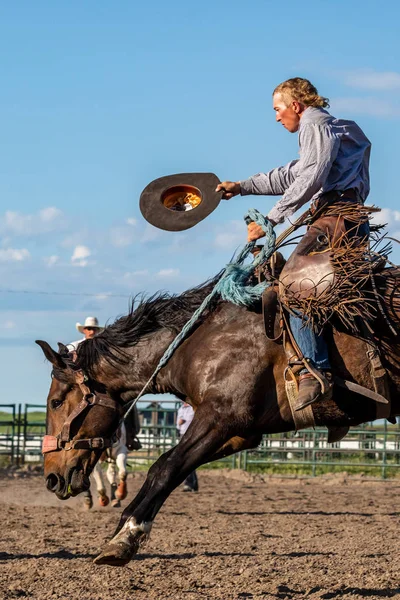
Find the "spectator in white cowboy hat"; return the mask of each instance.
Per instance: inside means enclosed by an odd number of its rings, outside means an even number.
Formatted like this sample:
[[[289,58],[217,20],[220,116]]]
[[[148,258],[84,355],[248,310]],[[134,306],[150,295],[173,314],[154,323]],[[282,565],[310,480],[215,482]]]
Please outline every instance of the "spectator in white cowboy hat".
[[[72,342],[67,344],[67,348],[71,351],[76,350],[79,344],[86,339],[91,339],[95,335],[103,330],[103,328],[99,326],[99,323],[97,317],[88,316],[85,320],[84,324],[76,323],[76,328],[79,332],[84,334],[83,338],[77,341]]]

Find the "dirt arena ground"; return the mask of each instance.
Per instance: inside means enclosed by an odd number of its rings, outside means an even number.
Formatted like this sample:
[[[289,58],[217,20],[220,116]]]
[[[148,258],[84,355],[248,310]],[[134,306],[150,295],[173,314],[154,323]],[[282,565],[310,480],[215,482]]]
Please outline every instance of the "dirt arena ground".
[[[1,531],[0,536],[0,599],[24,598],[46,600],[118,600],[283,599],[357,599],[400,598],[400,483],[352,479],[341,476],[320,479],[280,480],[250,476],[244,473],[200,471],[199,478],[201,489],[198,495],[175,491],[158,516],[149,541],[140,555],[125,568],[97,567],[91,563],[98,550],[110,536],[119,519],[121,509],[95,507],[90,513],[83,509],[81,496],[62,503],[46,491],[41,477],[0,478]],[[143,482],[144,474],[140,473],[129,478],[130,498]]]

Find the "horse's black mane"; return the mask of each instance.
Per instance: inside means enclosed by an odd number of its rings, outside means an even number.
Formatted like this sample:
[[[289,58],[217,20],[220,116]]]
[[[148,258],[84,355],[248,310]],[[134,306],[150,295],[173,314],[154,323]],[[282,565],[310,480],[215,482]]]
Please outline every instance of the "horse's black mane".
[[[75,369],[79,368],[86,369],[90,374],[90,367],[96,365],[101,357],[112,362],[125,362],[127,358],[126,349],[133,346],[138,342],[158,330],[166,328],[177,334],[212,290],[221,274],[194,288],[190,289],[179,295],[173,295],[162,292],[156,294],[146,299],[141,297],[137,304],[137,297],[133,299],[128,314],[119,318],[90,340],[86,340],[79,345],[77,351],[77,358],[73,365]],[[209,311],[205,311],[204,318]],[[200,318],[198,324],[202,322]]]

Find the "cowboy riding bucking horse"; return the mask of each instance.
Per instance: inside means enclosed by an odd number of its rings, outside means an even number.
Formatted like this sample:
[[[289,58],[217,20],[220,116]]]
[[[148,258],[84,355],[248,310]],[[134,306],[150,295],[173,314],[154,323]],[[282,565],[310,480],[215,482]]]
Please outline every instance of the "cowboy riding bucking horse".
[[[277,122],[281,124],[291,133],[299,133],[299,159],[265,173],[259,173],[243,181],[225,181],[217,186],[217,191],[224,190],[223,198],[228,200],[237,195],[261,195],[282,196],[268,214],[268,219],[273,226],[282,223],[306,203],[311,201],[314,209],[325,206],[325,212],[313,222],[314,231],[308,230],[294,251],[280,275],[280,287],[281,297],[290,308],[300,296],[307,297],[314,289],[316,298],[321,292],[318,288],[325,276],[323,290],[332,282],[325,273],[316,270],[317,275],[309,278],[313,268],[312,261],[318,263],[321,254],[339,238],[338,246],[354,249],[361,244],[366,244],[369,236],[369,226],[368,217],[362,207],[369,193],[369,163],[371,144],[359,126],[353,121],[338,119],[327,112],[328,99],[319,95],[315,86],[306,79],[297,77],[285,81],[276,87],[273,93],[273,106]],[[300,371],[298,394],[295,410],[299,411],[318,400],[332,398],[332,377],[327,345],[321,332],[317,332],[309,323],[311,319],[298,307],[290,310],[289,323],[294,341],[306,361]],[[325,238],[324,221],[328,206],[330,216],[335,215],[335,231],[331,232],[331,240]],[[248,241],[256,240],[266,235],[261,227],[252,221],[248,226]],[[306,277],[301,280],[302,262],[304,256],[311,258],[306,263]],[[316,238],[320,248],[314,247],[315,229],[321,229],[321,235]]]
[[[265,218],[252,208],[246,216],[249,242],[221,274],[200,286],[176,296],[159,294],[143,301],[91,339],[81,342],[74,357],[62,343],[57,353],[43,340],[36,341],[54,368],[47,403],[47,428],[43,443],[46,487],[63,500],[89,489],[89,475],[105,447],[112,447],[114,432],[144,393],[170,393],[192,405],[195,417],[177,445],[163,453],[150,468],[143,486],[125,509],[113,537],[95,560],[96,564],[127,565],[151,531],[155,517],[169,495],[199,466],[260,445],[263,435],[323,425],[329,429],[328,443],[344,438],[350,426],[385,417],[393,423],[400,414],[400,269],[388,261],[390,243],[381,250],[377,226],[370,223],[370,215],[378,209],[364,204],[369,192],[370,142],[355,122],[332,117],[327,111],[328,102],[307,79],[291,78],[275,88],[272,99],[277,121],[292,133],[299,132],[300,157],[286,165],[239,182],[222,181],[213,173],[176,174],[155,179],[142,192],[139,206],[147,221],[170,232],[191,228],[214,211],[222,197],[228,200],[239,194],[282,196]],[[279,251],[289,235],[304,225],[308,228],[286,263]],[[276,238],[273,227],[283,222],[311,200],[311,206]],[[248,266],[242,264],[258,239],[267,235],[260,255]]]

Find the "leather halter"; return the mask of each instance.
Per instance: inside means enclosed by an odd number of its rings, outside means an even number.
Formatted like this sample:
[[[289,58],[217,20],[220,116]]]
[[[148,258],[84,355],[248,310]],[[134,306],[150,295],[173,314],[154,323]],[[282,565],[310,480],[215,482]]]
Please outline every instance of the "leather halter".
[[[74,421],[83,413],[94,406],[102,406],[113,410],[118,411],[119,406],[118,402],[112,399],[105,394],[91,392],[90,388],[86,385],[87,378],[83,371],[78,371],[75,376],[75,380],[82,392],[83,398],[67,418],[63,424],[60,432],[57,436],[45,435],[42,442],[42,454],[50,452],[62,450],[74,450],[89,449],[91,450],[108,448],[112,446],[115,440],[115,435],[110,438],[99,437],[80,439],[74,439],[71,435],[71,428]]]

